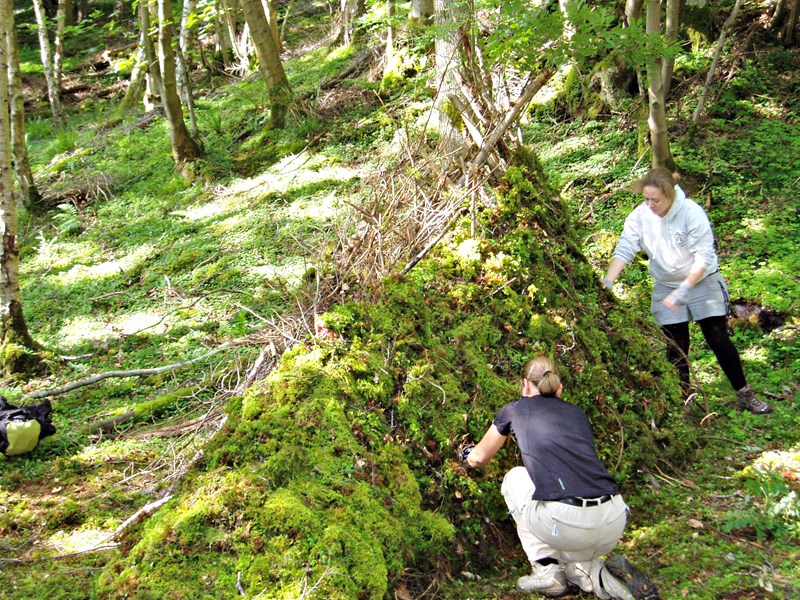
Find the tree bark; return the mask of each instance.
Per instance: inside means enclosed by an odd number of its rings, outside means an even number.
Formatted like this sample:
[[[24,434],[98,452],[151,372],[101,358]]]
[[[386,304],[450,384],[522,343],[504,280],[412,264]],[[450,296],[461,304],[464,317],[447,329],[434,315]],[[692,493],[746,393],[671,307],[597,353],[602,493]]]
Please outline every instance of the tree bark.
[[[125,94],[120,104],[121,110],[126,111],[131,109],[143,98],[145,85],[145,78],[147,75],[147,59],[145,51],[145,39],[146,35],[145,30],[141,29],[139,37],[139,43],[136,52],[134,67],[131,73],[129,84]]]
[[[64,42],[67,20],[67,0],[59,0],[57,10],[55,31],[53,49],[53,71],[57,89],[61,92],[63,77]]]
[[[162,87],[162,79],[158,59],[152,37],[150,23],[150,4],[149,0],[141,0],[138,5],[140,29],[144,33],[142,39],[147,68],[146,69],[146,81],[144,99],[144,108],[149,111],[155,109],[154,97],[160,101],[160,91]]]
[[[355,33],[355,21],[366,12],[365,0],[340,0],[340,27],[339,38],[344,44],[349,44],[354,41]]]
[[[274,37],[261,4],[260,0],[239,0],[250,31],[250,36],[254,46],[259,65],[259,69],[267,87],[270,100],[270,118],[269,127],[274,128],[284,128],[291,95],[291,89],[276,47],[274,41]]]
[[[680,21],[681,0],[666,0],[666,22],[665,37],[667,41],[672,41],[677,40]],[[674,58],[663,59],[662,66],[662,79],[665,98],[669,96],[674,69]]]
[[[189,52],[191,48],[191,43],[194,38],[191,21],[196,11],[196,0],[184,0],[183,10],[179,34],[179,42],[176,50],[177,60],[177,83],[187,109],[190,122],[191,134],[194,138],[199,135],[196,120],[192,89],[192,83],[190,74],[191,70],[189,63]]]
[[[178,168],[182,170],[186,164],[201,156],[202,153],[199,146],[190,135],[183,118],[183,114],[177,86],[175,55],[172,47],[173,33],[173,20],[170,0],[158,0],[158,16],[159,66],[162,80],[161,97],[169,127],[173,158]]]
[[[59,83],[55,73],[49,38],[45,12],[42,0],[33,0],[33,5],[38,27],[38,35],[40,46],[41,58],[48,92],[48,96],[55,125],[57,129],[62,130],[66,127],[66,123],[61,100]]]
[[[409,15],[409,24],[412,29],[423,28],[432,23],[434,12],[434,0],[412,0],[411,9]]]
[[[24,105],[22,81],[19,65],[19,50],[12,10],[11,14],[2,16],[6,23],[7,29],[4,39],[0,39],[0,43],[5,43],[7,50],[9,98],[12,147],[14,168],[20,188],[23,204],[28,210],[35,211],[41,209],[42,197],[35,184],[30,163],[26,140]]]
[[[435,41],[435,57],[437,92],[434,107],[438,115],[438,123],[441,148],[445,156],[453,158],[463,150],[464,146],[463,136],[455,126],[450,113],[453,109],[448,97],[458,95],[460,87],[455,72],[460,63],[459,50],[460,37],[458,27],[462,20],[459,10],[452,0],[434,0],[434,17],[435,25],[438,31]]]
[[[19,374],[31,372],[42,363],[35,351],[39,349],[30,335],[23,315],[20,290],[19,271],[19,250],[17,246],[17,222],[16,205],[13,195],[13,180],[11,170],[11,123],[9,111],[4,109],[0,113],[0,235],[2,246],[0,250],[0,363],[7,374]],[[0,0],[0,77],[0,107],[7,107],[9,103],[8,66],[8,29],[13,22],[13,9],[12,0]]]
[[[653,166],[674,169],[674,162],[671,155],[666,121],[665,98],[661,63],[658,59],[651,57],[647,62],[648,97],[650,111],[648,122],[653,153]],[[656,36],[661,33],[660,0],[647,0],[646,32],[651,36]]]

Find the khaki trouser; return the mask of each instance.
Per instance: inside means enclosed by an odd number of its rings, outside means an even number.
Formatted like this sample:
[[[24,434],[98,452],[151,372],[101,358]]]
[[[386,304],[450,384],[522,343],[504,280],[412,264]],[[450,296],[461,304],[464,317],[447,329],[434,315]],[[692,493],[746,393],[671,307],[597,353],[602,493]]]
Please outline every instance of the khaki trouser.
[[[569,579],[580,585],[586,592],[591,592],[588,580],[593,570],[598,570],[602,564],[601,557],[615,548],[624,531],[627,515],[627,507],[620,495],[615,495],[610,501],[592,507],[577,507],[555,501],[539,501],[532,498],[535,487],[524,467],[515,467],[505,475],[501,489],[509,510],[517,525],[517,531],[524,550],[532,566],[539,559],[551,557],[566,567]],[[581,573],[585,578],[584,582],[577,581]],[[604,596],[600,590],[594,590],[599,595]],[[575,574],[569,578],[570,572]]]

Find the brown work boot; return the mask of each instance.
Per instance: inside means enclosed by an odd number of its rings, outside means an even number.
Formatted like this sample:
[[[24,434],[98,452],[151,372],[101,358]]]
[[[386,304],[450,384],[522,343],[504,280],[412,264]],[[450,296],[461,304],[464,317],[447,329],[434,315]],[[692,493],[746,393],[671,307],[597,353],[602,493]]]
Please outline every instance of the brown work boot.
[[[771,406],[766,402],[756,397],[752,387],[748,385],[736,392],[739,410],[746,410],[754,414],[769,414],[772,410]]]

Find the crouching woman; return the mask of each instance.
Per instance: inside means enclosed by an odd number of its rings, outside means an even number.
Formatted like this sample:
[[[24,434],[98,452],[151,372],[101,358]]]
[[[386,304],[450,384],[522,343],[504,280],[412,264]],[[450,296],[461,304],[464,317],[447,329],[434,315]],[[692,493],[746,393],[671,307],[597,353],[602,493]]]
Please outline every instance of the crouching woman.
[[[619,493],[618,484],[596,455],[590,422],[582,408],[560,399],[563,388],[554,363],[546,357],[536,357],[526,365],[521,379],[521,399],[503,406],[482,439],[464,458],[464,467],[482,467],[490,461],[513,433],[522,455],[523,466],[514,468],[505,475],[501,490],[517,528],[518,535],[532,568],[532,573],[520,578],[517,583],[518,590],[553,596],[563,595],[570,583],[603,599],[657,598],[656,587],[621,555],[611,555],[605,561],[601,558],[616,547],[626,525],[627,506]]]

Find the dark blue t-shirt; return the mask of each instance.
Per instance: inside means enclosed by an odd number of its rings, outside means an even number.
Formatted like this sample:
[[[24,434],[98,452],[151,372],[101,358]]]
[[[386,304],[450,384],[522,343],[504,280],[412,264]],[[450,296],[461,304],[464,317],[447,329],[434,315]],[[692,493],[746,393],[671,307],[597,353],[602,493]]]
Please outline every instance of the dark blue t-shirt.
[[[607,470],[596,454],[591,426],[585,412],[579,407],[555,397],[538,395],[533,397],[524,397],[503,407],[497,414],[493,422],[501,434],[506,436],[513,432],[521,451],[523,463],[535,486],[534,500],[556,500],[569,497],[593,498],[619,492],[617,482]]]

